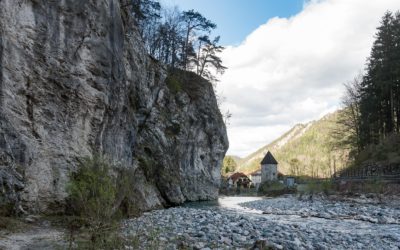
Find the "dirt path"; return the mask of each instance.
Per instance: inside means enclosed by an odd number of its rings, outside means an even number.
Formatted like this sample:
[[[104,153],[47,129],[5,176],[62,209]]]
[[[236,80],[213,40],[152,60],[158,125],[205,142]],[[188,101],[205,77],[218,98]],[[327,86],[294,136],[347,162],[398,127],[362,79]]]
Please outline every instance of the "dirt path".
[[[24,249],[35,250],[39,250],[62,249],[61,246],[65,244],[64,233],[54,228],[47,227],[33,226],[28,230],[20,233],[0,234],[0,249],[13,250],[20,250]]]

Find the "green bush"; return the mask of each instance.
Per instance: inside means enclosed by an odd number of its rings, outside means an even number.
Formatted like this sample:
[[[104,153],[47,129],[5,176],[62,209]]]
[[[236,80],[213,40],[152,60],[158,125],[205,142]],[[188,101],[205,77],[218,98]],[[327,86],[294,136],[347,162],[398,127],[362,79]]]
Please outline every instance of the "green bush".
[[[69,196],[69,204],[75,216],[69,223],[70,234],[69,238],[70,242],[70,249],[74,245],[75,235],[80,228],[84,227],[85,231],[81,233],[81,237],[76,242],[78,249],[122,249],[121,238],[117,232],[118,226],[115,219],[116,211],[115,207],[117,198],[117,184],[115,180],[112,176],[111,169],[105,159],[99,156],[94,156],[96,157],[83,159],[77,171],[71,174],[70,182],[67,189]]]
[[[117,190],[116,185],[111,175],[109,166],[104,159],[98,156],[91,158],[85,158],[79,166],[78,171],[71,175],[71,180],[67,190],[69,194],[70,203],[74,213],[77,215],[96,220],[107,220],[111,218],[114,212],[114,207],[117,194]]]

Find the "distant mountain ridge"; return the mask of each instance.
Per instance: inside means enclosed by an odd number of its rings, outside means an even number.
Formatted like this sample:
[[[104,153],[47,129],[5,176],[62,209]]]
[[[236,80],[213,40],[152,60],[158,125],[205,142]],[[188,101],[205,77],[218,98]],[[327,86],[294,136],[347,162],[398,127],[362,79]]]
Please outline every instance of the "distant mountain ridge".
[[[338,152],[332,150],[332,139],[330,136],[331,131],[336,127],[339,111],[327,115],[319,120],[310,122],[305,124],[298,124],[277,139],[240,160],[238,163],[238,170],[247,174],[260,169],[260,162],[267,152],[271,151],[279,163],[278,171],[284,174],[317,175],[321,177],[330,175],[333,171],[333,164],[338,168],[343,167],[347,158],[344,151]]]
[[[303,124],[298,124],[296,125],[291,129],[283,135],[269,144],[259,149],[255,152],[244,158],[242,158],[240,162],[239,162],[241,166],[243,165],[247,165],[253,161],[256,160],[263,158],[268,151],[270,151],[274,152],[280,149],[288,143],[289,141],[294,140],[298,138],[305,133],[310,126],[314,122],[309,122],[311,123]]]

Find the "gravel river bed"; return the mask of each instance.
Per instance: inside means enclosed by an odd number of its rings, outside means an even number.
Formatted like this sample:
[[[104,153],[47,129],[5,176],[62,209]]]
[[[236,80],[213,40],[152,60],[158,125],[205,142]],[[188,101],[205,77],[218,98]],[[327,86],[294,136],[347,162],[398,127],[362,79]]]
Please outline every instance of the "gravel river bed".
[[[135,236],[140,249],[259,249],[263,246],[273,249],[400,249],[400,208],[396,206],[358,202],[340,201],[333,201],[321,198],[315,198],[311,200],[301,200],[293,196],[287,196],[276,198],[240,197],[222,197],[216,202],[192,203],[185,206],[149,212],[138,218],[125,221],[123,229],[125,237]]]

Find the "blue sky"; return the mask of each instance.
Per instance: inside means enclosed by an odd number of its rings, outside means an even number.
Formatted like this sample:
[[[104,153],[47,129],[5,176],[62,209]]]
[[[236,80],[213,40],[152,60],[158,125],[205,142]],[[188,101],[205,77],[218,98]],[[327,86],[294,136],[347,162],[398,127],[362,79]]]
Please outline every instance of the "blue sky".
[[[167,6],[177,6],[182,10],[188,10],[193,9],[198,11],[206,17],[214,22],[218,26],[214,34],[221,36],[221,43],[224,45],[236,45],[240,43],[253,31],[261,25],[266,23],[271,17],[289,17],[294,15],[301,11],[303,6],[303,0],[161,0],[162,3]]]

